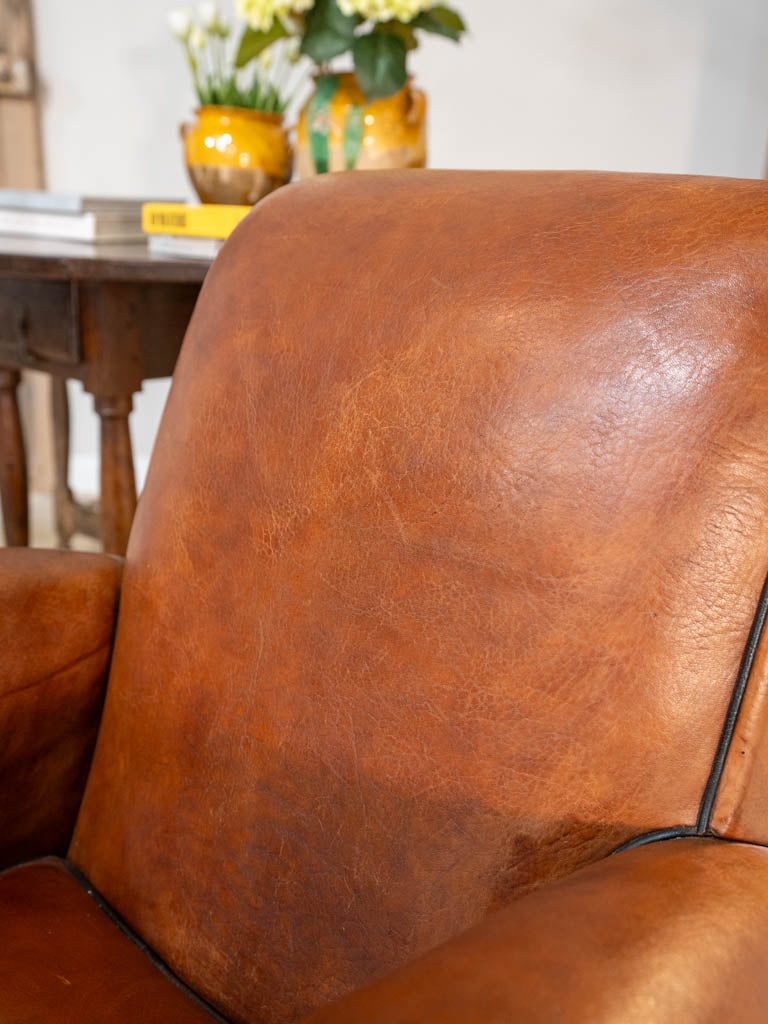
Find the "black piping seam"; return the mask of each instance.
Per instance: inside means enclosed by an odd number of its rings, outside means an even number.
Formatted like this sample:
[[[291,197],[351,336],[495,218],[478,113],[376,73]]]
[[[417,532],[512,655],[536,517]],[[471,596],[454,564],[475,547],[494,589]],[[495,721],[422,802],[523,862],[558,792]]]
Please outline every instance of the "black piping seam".
[[[735,730],[736,723],[750,678],[756,655],[763,634],[768,612],[768,577],[763,587],[727,712],[720,739],[715,755],[710,775],[703,793],[696,826],[697,834],[709,833],[714,805]]]
[[[750,679],[756,655],[764,632],[768,613],[768,578],[766,576],[730,700],[709,777],[704,789],[695,826],[676,826],[650,831],[627,841],[612,851],[611,855],[653,843],[694,836],[699,837],[712,837],[711,820],[726,761],[733,739],[737,720]]]
[[[633,838],[611,851],[611,856],[628,850],[659,842],[700,835],[695,826],[677,826],[650,831]]]
[[[220,1024],[230,1024],[230,1022],[178,978],[146,943],[137,936],[80,871],[66,859],[63,864],[76,881],[93,900],[99,909],[146,957],[163,976]]]

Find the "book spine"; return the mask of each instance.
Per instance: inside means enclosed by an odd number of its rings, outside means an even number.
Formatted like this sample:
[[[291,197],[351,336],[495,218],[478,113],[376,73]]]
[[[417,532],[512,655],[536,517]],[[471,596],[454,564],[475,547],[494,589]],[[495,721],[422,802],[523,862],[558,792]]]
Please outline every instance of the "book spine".
[[[251,210],[249,206],[228,206],[213,204],[206,204],[199,206],[187,206],[183,204],[168,204],[150,203],[144,205],[142,212],[142,227],[147,234],[157,234],[225,239]]]
[[[22,211],[64,214],[79,214],[83,212],[83,206],[81,197],[64,195],[37,190],[11,189],[2,188],[0,192],[0,207]]]

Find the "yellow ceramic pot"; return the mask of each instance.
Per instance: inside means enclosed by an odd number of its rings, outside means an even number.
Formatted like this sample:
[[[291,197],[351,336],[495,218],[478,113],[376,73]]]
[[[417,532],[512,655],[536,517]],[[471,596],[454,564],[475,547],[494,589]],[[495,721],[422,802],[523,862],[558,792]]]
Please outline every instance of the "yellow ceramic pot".
[[[426,96],[422,91],[413,88],[410,81],[395,95],[367,103],[353,73],[317,77],[314,93],[302,111],[298,125],[298,141],[296,154],[299,176],[303,178],[328,171],[424,167],[426,163]]]
[[[181,128],[188,172],[193,185],[202,203],[251,205],[290,179],[292,168],[292,156],[281,115],[234,107],[210,105],[201,107],[197,112],[197,121],[193,124],[184,124]]]

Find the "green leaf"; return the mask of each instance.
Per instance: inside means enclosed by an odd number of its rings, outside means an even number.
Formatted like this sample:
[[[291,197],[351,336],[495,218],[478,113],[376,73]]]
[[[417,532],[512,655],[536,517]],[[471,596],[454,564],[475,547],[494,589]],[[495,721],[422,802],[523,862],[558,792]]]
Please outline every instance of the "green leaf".
[[[307,124],[310,150],[316,173],[322,174],[329,172],[330,156],[330,149],[329,138],[331,124],[330,119],[330,106],[339,86],[339,78],[333,75],[321,77],[318,81],[315,91],[309,102],[307,113]]]
[[[253,109],[258,110],[262,109],[264,102],[261,85],[261,84],[257,76],[254,80],[246,96],[248,106]]]
[[[220,98],[220,102],[225,105],[238,106],[244,105],[242,95],[233,76],[222,82],[219,92]]]
[[[373,31],[390,34],[402,39],[408,52],[412,51],[418,48],[419,43],[412,25],[395,20],[379,23],[375,27]]]
[[[335,0],[316,0],[315,6],[306,14],[305,29],[300,51],[320,65],[351,49],[354,42],[356,26],[361,22],[358,15],[344,15]]]
[[[461,16],[455,11],[442,5],[434,7],[419,14],[411,23],[413,27],[449,38],[455,41],[459,41],[462,33],[466,31],[466,26]]]
[[[217,101],[212,80],[208,77],[200,82],[198,90],[198,94],[201,105],[216,105]]]
[[[351,104],[348,110],[345,125],[343,144],[343,148],[346,170],[354,170],[361,149],[364,133],[364,121],[363,108],[357,104]]]
[[[246,27],[243,33],[235,61],[235,66],[241,69],[279,39],[287,37],[289,33],[280,19],[276,17],[271,28],[265,32]]]
[[[385,33],[372,32],[356,38],[353,48],[356,75],[358,82],[368,101],[396,94],[407,82],[406,58],[406,45],[400,37]]]

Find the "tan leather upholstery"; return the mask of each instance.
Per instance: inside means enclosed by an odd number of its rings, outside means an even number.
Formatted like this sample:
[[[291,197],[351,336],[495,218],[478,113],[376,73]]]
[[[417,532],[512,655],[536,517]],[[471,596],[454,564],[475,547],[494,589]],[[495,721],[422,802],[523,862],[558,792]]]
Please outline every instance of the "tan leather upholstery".
[[[258,207],[235,234],[209,276],[184,349],[130,544],[115,657],[100,743],[70,856],[117,909],[182,978],[237,1021],[290,1021],[456,935],[528,888],[568,873],[648,829],[695,825],[768,562],[768,380],[765,351],[768,316],[768,191],[763,183],[608,175],[415,173],[326,179],[286,190]]]
[[[764,848],[697,839],[683,839],[621,853],[525,897],[486,919],[481,925],[377,983],[312,1016],[308,1024],[390,1024],[629,1024],[723,1024],[763,1024],[768,1006],[768,852]]]
[[[137,946],[106,916],[60,861],[50,859],[10,870],[0,875],[0,1024],[210,1024],[211,1017],[157,969]]]
[[[90,764],[98,728],[115,625],[121,561],[107,556],[17,549],[0,550],[0,867],[46,853],[64,853],[70,839]]]
[[[94,761],[68,856],[130,926],[182,980],[235,1023],[293,1022],[456,937],[529,891],[602,859],[619,844],[658,828],[701,833],[726,826],[747,840],[765,825],[760,730],[744,724],[763,712],[748,672],[759,638],[752,630],[768,563],[768,187],[765,183],[619,175],[410,172],[332,176],[280,191],[245,219],[210,272],[187,337],[129,546],[108,693]],[[603,935],[615,924],[609,905],[622,871],[659,886],[659,910],[677,897],[678,850],[696,852],[684,904],[723,864],[722,896],[752,914],[766,887],[763,853],[681,843],[600,866],[607,902],[594,927]],[[711,1020],[692,943],[658,916],[658,950],[673,957],[695,1022]],[[753,918],[735,916],[732,945],[722,944],[723,987],[746,976],[730,966],[760,933]],[[639,992],[658,975],[634,959],[632,933],[616,931]],[[531,947],[544,951],[554,906],[544,894],[542,925],[530,921]],[[561,890],[565,916],[581,914],[576,880]],[[599,972],[574,993],[576,1022]],[[418,982],[414,1013],[436,997]],[[505,977],[509,957],[500,949],[493,970]],[[739,751],[727,742],[738,711]],[[552,950],[568,957],[567,931]],[[653,929],[638,918],[641,946]],[[628,980],[616,1000],[634,998]]]

